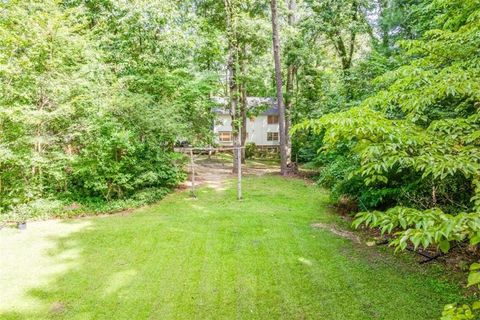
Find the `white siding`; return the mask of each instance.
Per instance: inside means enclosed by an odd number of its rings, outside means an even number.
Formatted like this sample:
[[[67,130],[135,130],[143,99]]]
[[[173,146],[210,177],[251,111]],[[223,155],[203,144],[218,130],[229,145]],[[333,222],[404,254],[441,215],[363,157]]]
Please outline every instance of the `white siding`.
[[[216,120],[215,121],[214,128],[215,140],[218,144],[223,145],[232,145],[232,143],[230,142],[220,142],[218,138],[218,133],[223,131],[228,132],[232,132],[231,119],[230,115],[218,115]]]
[[[279,132],[279,124],[268,124],[267,115],[261,115],[251,119],[247,119],[247,133],[248,131],[247,143],[252,142],[260,146],[265,146],[269,145],[274,146],[279,145],[279,141],[267,141],[267,132]],[[231,117],[228,115],[218,115],[214,126],[214,130],[215,136],[218,137],[218,132],[224,131],[231,132],[232,128],[231,123]],[[222,145],[231,145],[233,143],[219,142],[217,138],[216,142]]]
[[[231,119],[230,115],[218,115],[216,120],[215,121],[214,132],[217,133],[220,131],[232,131],[231,120]]]

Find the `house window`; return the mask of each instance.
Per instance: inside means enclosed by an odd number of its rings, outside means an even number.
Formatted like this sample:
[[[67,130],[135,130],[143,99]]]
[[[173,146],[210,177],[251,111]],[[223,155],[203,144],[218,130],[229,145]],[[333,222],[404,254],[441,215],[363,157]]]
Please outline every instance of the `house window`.
[[[278,115],[268,115],[267,120],[269,125],[270,124],[277,124],[279,123],[279,119]]]
[[[279,133],[277,132],[268,132],[267,135],[267,141],[278,141],[279,139]]]
[[[223,132],[219,132],[219,141],[222,142],[231,142],[232,140],[232,133],[227,131],[221,131]]]

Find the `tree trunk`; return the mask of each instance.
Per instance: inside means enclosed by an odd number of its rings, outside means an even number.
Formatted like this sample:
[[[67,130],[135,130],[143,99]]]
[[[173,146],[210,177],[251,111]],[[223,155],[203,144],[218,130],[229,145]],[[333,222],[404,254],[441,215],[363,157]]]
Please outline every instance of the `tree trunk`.
[[[387,57],[390,56],[390,44],[389,25],[386,23],[382,23],[380,24],[381,44],[382,48],[384,51],[384,53]],[[388,0],[380,0],[379,3],[380,15],[379,15],[381,19],[386,19],[385,15],[389,13],[387,13],[389,7],[389,3]]]
[[[293,103],[293,91],[296,68],[293,63],[289,63],[287,70],[286,98],[285,99],[285,123],[286,139],[287,159],[287,163],[291,163],[291,154],[292,150],[291,139],[289,134],[291,126],[291,111]],[[288,22],[289,26],[293,27],[296,23],[296,0],[288,0]]]
[[[246,85],[245,81],[246,80],[242,80],[242,82],[239,87],[240,89],[240,106],[241,128],[241,147],[245,147],[246,142],[247,138],[247,114],[248,106]],[[240,67],[240,72],[243,79],[245,78],[247,71],[246,57],[247,51],[246,45],[243,45],[242,51],[242,55]],[[241,163],[244,164],[246,159],[245,148],[243,148],[241,154],[242,155],[241,159]]]
[[[230,109],[233,144],[234,148],[237,148],[240,146],[238,124],[238,96],[237,73],[236,71],[238,58],[238,47],[235,26],[233,7],[231,0],[224,0],[226,15],[226,28],[228,47],[227,73],[228,91],[228,97]],[[238,152],[234,149],[233,152],[233,172],[238,173]]]
[[[228,64],[229,76],[228,74],[229,99],[232,133],[233,143],[233,147],[235,148],[239,147],[240,143],[239,139],[238,120],[238,88],[236,78],[236,70],[234,60],[234,54],[235,50],[231,49],[229,53]],[[233,171],[235,174],[238,170],[238,164],[236,148],[233,152]]]
[[[285,114],[285,108],[283,102],[283,91],[282,74],[280,56],[280,45],[278,25],[277,12],[277,0],[271,0],[271,14],[273,39],[273,49],[275,68],[275,76],[277,92],[277,103],[279,111],[279,128],[280,148],[281,170],[281,174],[284,175],[288,174],[288,161],[287,152],[286,137]]]
[[[40,120],[35,129],[35,139],[33,148],[34,152],[40,160],[43,156],[43,146],[42,142],[43,132],[43,120],[44,119]],[[42,178],[42,166],[38,164],[36,166],[35,163],[32,167],[32,174],[34,179],[36,175],[41,187],[43,183]],[[42,91],[38,102],[37,109],[41,114],[47,104],[47,98]]]
[[[243,83],[240,87],[240,109],[241,131],[241,146],[245,147],[247,138],[247,98],[246,89],[244,84]],[[245,150],[243,147],[242,151],[241,155],[242,155],[241,163],[244,164],[246,159]]]
[[[350,35],[350,41],[348,55],[346,58],[346,63],[343,68],[343,75],[345,84],[346,92],[346,96],[349,101],[353,99],[352,85],[351,74],[350,70],[352,65],[352,61],[355,48],[356,37],[357,31],[353,28]],[[355,22],[358,20],[358,14],[359,6],[356,0],[352,1],[352,21]]]

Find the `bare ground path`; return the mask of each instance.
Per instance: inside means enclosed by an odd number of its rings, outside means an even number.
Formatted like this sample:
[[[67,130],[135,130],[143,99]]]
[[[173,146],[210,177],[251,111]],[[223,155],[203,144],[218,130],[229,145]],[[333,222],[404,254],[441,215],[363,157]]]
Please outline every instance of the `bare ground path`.
[[[196,186],[207,186],[219,190],[225,189],[225,182],[236,178],[236,174],[232,174],[233,165],[231,159],[219,157],[214,157],[208,158],[207,156],[199,155],[194,156],[195,162],[195,180]],[[279,165],[272,161],[248,160],[246,164],[242,166],[242,173],[246,176],[262,176],[268,174],[274,174],[279,173]],[[188,168],[190,178],[181,185],[185,188],[190,188],[192,183],[191,178],[191,168]]]

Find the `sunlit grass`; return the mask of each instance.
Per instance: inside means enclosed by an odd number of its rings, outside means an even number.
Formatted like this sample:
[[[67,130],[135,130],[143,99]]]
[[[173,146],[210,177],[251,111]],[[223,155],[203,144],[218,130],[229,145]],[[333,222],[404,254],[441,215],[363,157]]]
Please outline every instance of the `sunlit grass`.
[[[203,188],[199,190],[197,199],[189,199],[188,192],[172,194],[155,206],[141,209],[127,215],[90,218],[52,224],[45,237],[30,228],[23,234],[0,231],[0,242],[10,241],[9,246],[19,246],[18,254],[8,254],[9,268],[0,270],[0,288],[16,285],[16,294],[0,305],[3,319],[339,319],[437,319],[444,303],[461,300],[459,289],[446,280],[440,280],[438,273],[387,253],[355,244],[324,230],[310,227],[315,222],[343,224],[337,216],[327,213],[328,195],[305,181],[272,177],[248,177],[244,183],[244,201],[236,202],[234,185],[224,191]],[[28,237],[36,246],[23,241],[17,244],[12,237]],[[6,299],[6,293],[2,290],[0,300]],[[18,270],[14,267],[18,262],[24,265]],[[5,259],[4,252],[0,252],[0,259]]]

